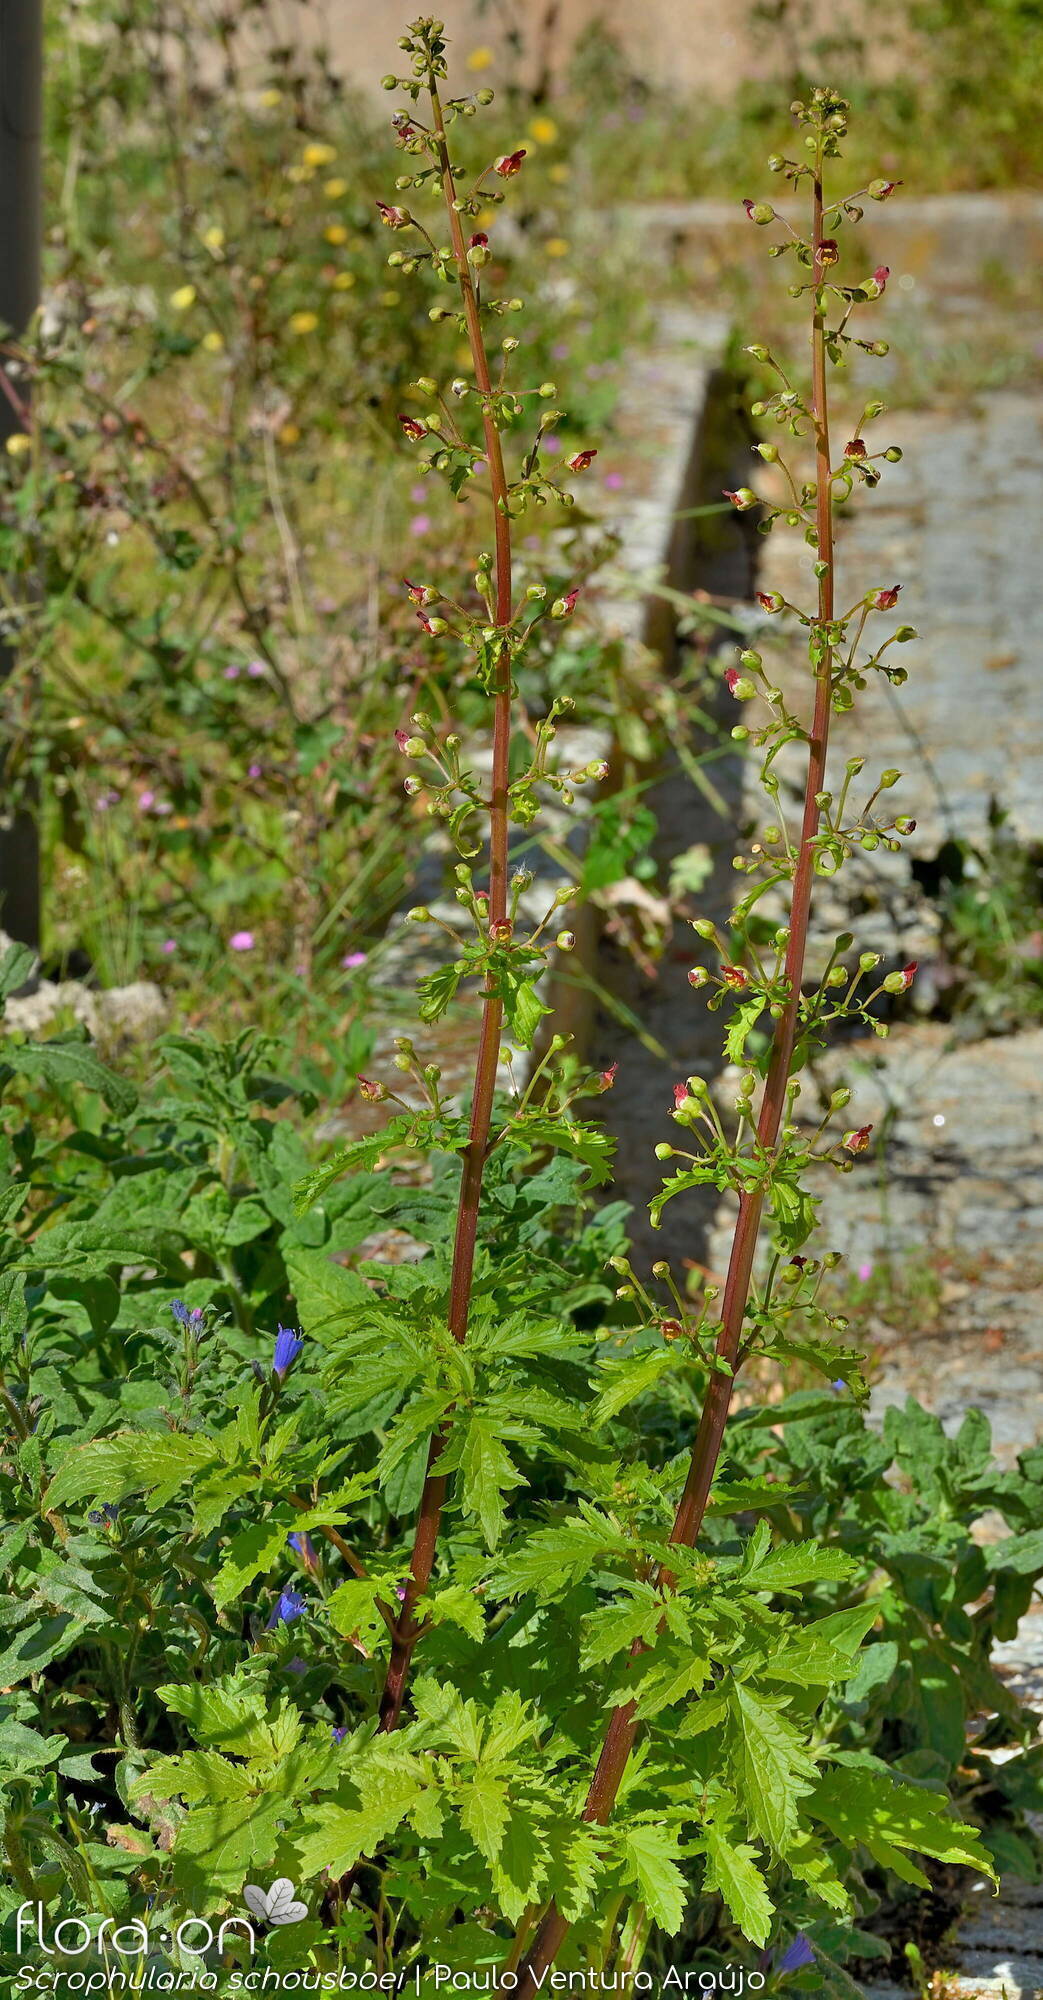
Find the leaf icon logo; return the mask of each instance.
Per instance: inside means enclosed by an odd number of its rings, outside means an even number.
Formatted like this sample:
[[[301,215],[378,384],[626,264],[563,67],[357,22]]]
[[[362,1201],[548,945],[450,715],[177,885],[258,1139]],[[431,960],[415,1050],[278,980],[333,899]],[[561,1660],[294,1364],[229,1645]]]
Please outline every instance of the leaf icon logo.
[[[278,1926],[299,1922],[308,1916],[307,1904],[295,1899],[294,1885],[287,1877],[276,1880],[267,1892],[256,1885],[247,1885],[244,1890],[244,1899],[251,1912],[259,1921]]]

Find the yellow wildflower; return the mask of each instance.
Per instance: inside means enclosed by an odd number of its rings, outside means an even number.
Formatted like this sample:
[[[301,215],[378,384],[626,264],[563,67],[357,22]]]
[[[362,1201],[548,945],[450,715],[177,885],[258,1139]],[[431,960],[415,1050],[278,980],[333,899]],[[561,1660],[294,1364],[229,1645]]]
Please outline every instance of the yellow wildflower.
[[[211,329],[204,334],[201,344],[205,350],[211,353],[220,353],[224,348],[225,344],[223,335],[217,329]]]
[[[333,289],[339,291],[345,291],[354,287],[356,283],[356,275],[352,272],[344,271],[336,274],[331,281]]]
[[[336,157],[336,147],[324,142],[311,142],[303,150],[302,158],[305,165],[313,168],[317,168],[329,165]]]
[[[300,431],[298,426],[290,421],[281,426],[278,433],[279,442],[286,446],[290,446],[298,442],[300,438]]]
[[[346,243],[348,239],[348,232],[345,226],[341,224],[331,224],[324,231],[324,238],[330,245],[340,246]]]
[[[263,107],[269,109],[275,108],[282,100],[283,92],[274,86],[261,92],[260,102]]]
[[[225,231],[218,225],[212,225],[203,232],[202,241],[208,249],[215,253],[223,248],[225,240]]]
[[[571,170],[568,164],[564,162],[556,162],[549,167],[549,178],[556,184],[565,184],[571,177]]]
[[[319,323],[318,316],[313,310],[299,310],[290,316],[290,325],[294,332],[302,335],[311,333],[316,329]]]
[[[6,440],[6,450],[13,457],[19,457],[29,452],[31,448],[31,440],[28,434],[19,431],[11,434]]]
[[[395,307],[400,301],[401,294],[396,290],[389,289],[380,294],[380,303],[386,307]]]
[[[466,59],[466,68],[473,73],[479,73],[489,68],[494,61],[493,52],[489,47],[482,45],[472,50]]]
[[[171,307],[177,311],[187,311],[194,303],[197,296],[195,287],[190,284],[186,284],[171,292],[169,300]]]
[[[554,143],[558,136],[558,127],[554,120],[547,116],[542,115],[534,118],[530,123],[528,130],[529,135],[537,144],[550,145]]]
[[[566,239],[558,237],[548,239],[544,247],[546,255],[552,258],[560,258],[568,255],[571,248],[570,242]]]
[[[324,183],[324,193],[331,199],[339,199],[347,192],[348,184],[346,179],[339,177],[334,177]]]

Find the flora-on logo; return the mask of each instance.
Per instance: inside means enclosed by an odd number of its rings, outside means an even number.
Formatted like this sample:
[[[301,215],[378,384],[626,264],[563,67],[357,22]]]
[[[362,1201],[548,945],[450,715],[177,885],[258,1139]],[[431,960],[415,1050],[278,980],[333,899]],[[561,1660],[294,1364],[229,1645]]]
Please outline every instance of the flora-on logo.
[[[255,1885],[247,1885],[243,1892],[245,1901],[252,1913],[259,1921],[279,1926],[298,1922],[308,1916],[307,1904],[295,1899],[295,1887],[287,1877],[276,1880],[267,1892]]]

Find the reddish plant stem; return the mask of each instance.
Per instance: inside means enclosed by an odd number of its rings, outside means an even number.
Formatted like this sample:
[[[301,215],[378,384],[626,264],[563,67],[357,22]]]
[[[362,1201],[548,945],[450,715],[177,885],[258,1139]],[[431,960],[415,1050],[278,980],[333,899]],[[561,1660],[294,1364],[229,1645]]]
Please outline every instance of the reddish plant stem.
[[[508,487],[501,441],[492,410],[493,391],[475,284],[469,264],[439,93],[432,78],[429,84],[438,161],[477,389],[482,400],[484,443],[493,498],[495,567],[495,624],[506,628],[512,620],[512,554]],[[447,1321],[449,1331],[459,1344],[466,1339],[472,1289],[480,1201],[489,1140],[504,1007],[488,978],[485,984],[468,1141],[464,1154],[455,1230]],[[380,1709],[380,1729],[388,1733],[397,1727],[405,1694],[411,1658],[421,1627],[414,1614],[432,1573],[448,1480],[436,1470],[446,1442],[442,1432],[433,1435],[414,1535],[409,1581],[392,1633],[392,1647]],[[489,884],[487,910],[490,929],[507,918],[509,752],[511,728],[511,674],[509,650],[504,647],[496,667],[489,817]]]
[[[801,834],[791,894],[790,931],[784,967],[788,996],[775,1030],[757,1129],[758,1150],[766,1157],[776,1147],[786,1108],[786,1095],[796,1038],[814,878],[815,844],[821,819],[815,796],[824,789],[831,705],[832,648],[825,642],[818,662]],[[812,405],[816,444],[816,518],[819,557],[828,565],[818,583],[818,621],[821,635],[834,618],[833,521],[825,347],[825,303],[816,290],[812,337],[813,392]],[[693,1447],[686,1481],[669,1540],[674,1544],[693,1546],[699,1534],[727,1422],[734,1383],[732,1373],[712,1373]],[[740,1197],[722,1304],[722,1322],[715,1352],[734,1369],[739,1351],[764,1201],[763,1185]],[[606,1824],[613,1808],[638,1730],[633,1700],[613,1710],[582,1815],[587,1823]],[[515,1991],[516,2000],[532,2000],[543,1974],[551,1967],[570,1926],[554,1903],[550,1903],[525,1959]],[[820,167],[814,179],[813,239],[815,284],[823,282],[823,205]],[[672,1589],[674,1578],[661,1570],[659,1586]]]

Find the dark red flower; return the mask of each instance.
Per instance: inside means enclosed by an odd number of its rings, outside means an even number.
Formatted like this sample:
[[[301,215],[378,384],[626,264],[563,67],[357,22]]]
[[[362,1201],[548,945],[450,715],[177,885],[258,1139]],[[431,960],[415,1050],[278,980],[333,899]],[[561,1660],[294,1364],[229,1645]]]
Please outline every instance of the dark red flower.
[[[845,456],[849,458],[856,458],[860,459],[866,456],[866,446],[862,438],[856,438],[849,441],[845,446]]]
[[[854,1155],[863,1153],[869,1146],[871,1133],[873,1128],[872,1124],[868,1124],[860,1128],[856,1128],[846,1133],[843,1138],[842,1143],[845,1150]]]
[[[397,205],[391,205],[378,201],[376,205],[382,222],[388,228],[397,230],[406,227],[410,222],[411,218],[408,210]]]
[[[566,461],[568,468],[575,473],[584,472],[598,455],[595,448],[581,450]]]
[[[405,435],[412,440],[416,441],[427,435],[427,427],[417,419],[398,413],[398,420]]]
[[[897,585],[878,591],[873,600],[875,608],[883,610],[893,609],[897,604],[901,586]]]
[[[517,174],[526,155],[526,148],[521,148],[513,153],[499,157],[495,163],[495,170],[498,175],[504,178],[508,178]]]

